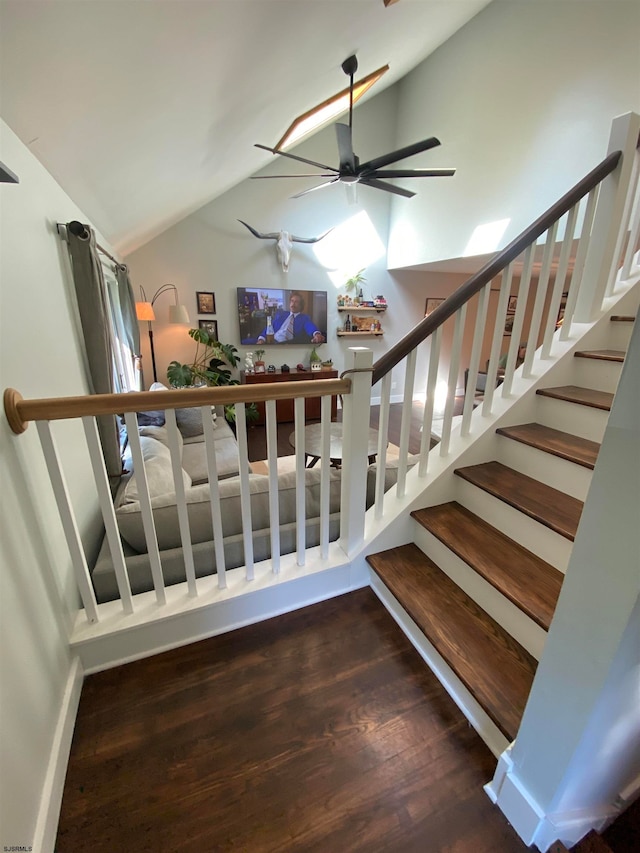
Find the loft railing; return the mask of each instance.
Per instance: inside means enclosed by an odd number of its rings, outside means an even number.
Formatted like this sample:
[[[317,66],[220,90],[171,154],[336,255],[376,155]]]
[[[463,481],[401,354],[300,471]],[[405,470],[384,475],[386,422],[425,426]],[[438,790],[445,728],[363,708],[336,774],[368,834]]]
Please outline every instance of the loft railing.
[[[353,367],[339,379],[257,385],[34,400],[25,400],[13,388],[5,391],[5,413],[14,432],[21,433],[32,420],[36,423],[88,622],[101,619],[91,575],[50,422],[78,418],[82,420],[99,502],[115,571],[123,614],[135,613],[137,596],[133,594],[96,426],[97,415],[124,413],[139,490],[141,510],[157,607],[164,607],[168,600],[135,412],[165,409],[188,597],[199,596],[181,468],[175,408],[200,407],[203,419],[218,586],[225,589],[226,570],[213,429],[209,407],[235,403],[245,576],[248,591],[255,572],[253,545],[245,404],[265,401],[269,480],[270,550],[269,572],[279,573],[281,556],[278,499],[276,400],[294,398],[296,463],[296,563],[305,566],[305,508],[304,399],[322,397],[320,557],[329,566],[329,462],[330,396],[343,397],[343,439],[339,549],[347,560],[356,556],[366,534],[367,444],[359,439],[369,430],[371,385],[381,382],[375,502],[370,514],[378,528],[384,516],[385,482],[392,370],[404,366],[403,406],[395,497],[403,498],[406,488],[412,403],[417,394],[424,398],[421,441],[416,473],[423,487],[428,484],[428,465],[434,428],[439,374],[446,385],[437,453],[449,457],[467,321],[475,308],[468,358],[467,392],[460,417],[460,436],[468,436],[481,418],[488,419],[495,410],[497,396],[512,397],[514,376],[521,382],[533,377],[534,358],[549,359],[558,343],[570,339],[572,324],[595,320],[612,290],[613,271],[631,269],[638,250],[638,116],[632,115],[615,120],[609,154],[603,162],[386,354],[374,366],[370,349],[353,347]],[[486,358],[486,389],[482,405],[474,409],[474,394],[482,358]],[[499,376],[499,360],[507,316],[512,330],[505,364]],[[415,390],[420,348],[427,341],[429,353],[422,367],[424,392]],[[509,313],[514,272],[519,274],[516,309]],[[523,365],[517,367],[518,348],[525,335],[529,341]],[[449,351],[444,352],[446,322],[453,326]],[[565,312],[562,326],[557,325],[560,308]],[[532,288],[533,271],[538,267],[537,284]]]

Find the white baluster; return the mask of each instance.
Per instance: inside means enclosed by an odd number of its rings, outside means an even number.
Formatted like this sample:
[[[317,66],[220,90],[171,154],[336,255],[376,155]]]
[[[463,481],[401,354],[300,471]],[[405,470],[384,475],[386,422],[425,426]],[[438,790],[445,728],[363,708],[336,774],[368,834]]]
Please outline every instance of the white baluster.
[[[245,402],[235,403],[236,440],[237,438],[240,464],[240,470],[239,474],[244,553],[245,558],[246,580],[251,582],[254,578],[254,559],[250,494],[247,433],[246,424],[246,411]]]
[[[331,396],[323,396],[321,400],[321,485],[320,508],[320,543],[321,555],[325,560],[328,556],[329,542],[330,487],[330,460],[331,402]]]
[[[525,359],[523,367],[523,377],[531,378],[534,354],[537,349],[537,344],[546,298],[552,263],[558,224],[557,220],[546,233],[546,237],[540,274],[538,280],[535,300],[529,330],[529,345],[525,354]]]
[[[106,536],[114,568],[118,589],[124,613],[133,614],[133,603],[129,579],[116,517],[112,496],[95,418],[91,416],[84,416],[82,420],[95,482],[104,523]]]
[[[136,480],[140,509],[154,587],[158,604],[165,604],[166,598],[164,580],[160,560],[158,544],[150,498],[146,473],[143,458],[136,414],[133,412],[124,414],[128,438]]]
[[[497,307],[494,331],[486,380],[482,413],[485,417],[492,413],[493,398],[497,380],[497,374],[506,318],[506,313],[510,295],[513,270],[513,261],[503,272],[501,287]]]
[[[197,588],[193,552],[187,508],[181,460],[181,455],[175,409],[168,409],[165,413],[168,442],[170,453],[176,499],[176,504],[188,592],[189,596],[197,597]],[[209,418],[211,417],[209,408]]]
[[[280,573],[280,530],[278,488],[278,467],[276,405],[276,400],[267,400],[265,404],[265,413],[267,448],[267,457],[269,484],[270,534],[270,543],[272,570],[275,575]]]
[[[441,440],[439,448],[440,455],[444,457],[448,454],[449,450],[453,413],[455,404],[461,352],[467,309],[466,303],[456,312],[455,319],[448,382],[448,388],[443,419],[443,427]]]
[[[471,416],[473,411],[475,392],[479,370],[480,359],[486,328],[486,320],[490,293],[491,281],[479,293],[471,354],[466,386],[461,427],[461,436],[469,435],[470,430]]]
[[[556,276],[549,307],[541,353],[541,358],[548,358],[551,352],[551,348],[556,327],[561,300],[564,289],[570,254],[573,242],[578,205],[574,205],[568,213],[565,235],[562,243]]]
[[[413,401],[417,352],[417,348],[414,348],[407,357],[405,367],[405,374],[400,439],[396,493],[398,497],[403,497],[405,493],[408,451]]]
[[[419,476],[424,477],[427,471],[430,451],[436,388],[437,388],[439,362],[443,327],[439,326],[431,336],[429,362],[423,418],[420,453]]]
[[[375,502],[374,517],[379,520],[383,515],[386,457],[388,441],[388,436],[392,371],[389,371],[383,378],[381,382],[380,405],[378,427],[378,443],[377,447],[375,489]]]
[[[296,561],[298,566],[305,566],[306,532],[306,505],[305,494],[306,480],[305,457],[305,398],[295,398],[294,403],[294,418],[296,469]],[[329,460],[320,460],[327,464]]]
[[[58,455],[48,421],[37,421],[36,424],[49,474],[71,558],[76,580],[88,621],[92,623],[98,622],[97,604],[85,555]]]
[[[560,332],[560,341],[569,339],[576,304],[580,290],[584,271],[584,266],[593,224],[598,188],[594,188],[588,195],[576,256],[567,298],[562,326]]]
[[[511,393],[514,371],[516,367],[516,361],[522,339],[522,332],[533,266],[533,257],[535,244],[530,244],[524,252],[523,270],[518,291],[516,312],[514,316],[510,342],[504,374],[502,388],[502,396],[506,399]]]
[[[210,499],[211,513],[217,576],[219,589],[225,589],[227,585],[226,580],[226,560],[224,550],[223,533],[221,509],[216,455],[214,426],[210,407],[204,405],[201,409],[203,423]]]

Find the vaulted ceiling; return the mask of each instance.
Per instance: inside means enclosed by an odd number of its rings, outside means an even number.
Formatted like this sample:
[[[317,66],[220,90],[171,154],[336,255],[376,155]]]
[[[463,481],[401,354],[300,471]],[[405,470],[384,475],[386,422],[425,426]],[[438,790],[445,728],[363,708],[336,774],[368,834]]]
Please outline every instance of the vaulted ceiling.
[[[484,7],[490,0],[400,0],[386,7],[381,0],[67,0],[0,0],[0,110],[3,119],[44,165],[112,245],[126,254],[272,161],[272,155],[253,147],[256,141],[273,147],[293,118],[347,85],[341,62],[353,52],[359,57],[359,78],[388,62],[390,69],[368,97],[397,82]]]

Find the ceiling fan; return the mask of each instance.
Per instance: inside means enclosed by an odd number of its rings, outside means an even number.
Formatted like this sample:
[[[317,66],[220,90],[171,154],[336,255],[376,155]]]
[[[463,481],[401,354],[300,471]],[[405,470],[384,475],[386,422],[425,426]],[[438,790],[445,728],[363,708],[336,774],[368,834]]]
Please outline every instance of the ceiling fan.
[[[254,146],[321,169],[321,173],[259,176],[251,176],[256,179],[316,177],[328,178],[324,182],[296,194],[291,198],[298,198],[316,190],[339,182],[345,184],[348,190],[355,189],[357,183],[409,198],[416,194],[380,179],[453,176],[456,169],[447,168],[425,169],[387,169],[386,167],[399,161],[440,145],[440,141],[434,137],[429,138],[365,162],[361,164],[354,152],[352,142],[352,120],[354,75],[358,66],[356,56],[352,55],[342,63],[342,69],[350,78],[349,124],[335,123],[339,157],[339,167],[335,168],[274,148],[258,144]]]

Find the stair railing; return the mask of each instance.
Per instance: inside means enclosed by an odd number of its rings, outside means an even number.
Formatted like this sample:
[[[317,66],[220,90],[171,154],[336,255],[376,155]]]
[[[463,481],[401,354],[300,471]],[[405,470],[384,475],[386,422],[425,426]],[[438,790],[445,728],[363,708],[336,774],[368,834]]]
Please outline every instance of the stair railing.
[[[607,284],[621,266],[629,272],[638,244],[639,218],[638,163],[639,116],[631,112],[614,120],[606,158],[404,337],[373,365],[372,384],[380,383],[380,428],[374,514],[378,520],[383,514],[385,468],[392,370],[404,365],[404,389],[396,496],[404,497],[409,463],[409,436],[414,398],[424,398],[418,477],[426,477],[437,404],[442,414],[438,453],[445,458],[449,452],[467,316],[475,312],[466,388],[460,422],[460,436],[467,436],[472,429],[476,387],[482,358],[487,358],[485,390],[478,417],[489,417],[495,410],[497,393],[504,399],[511,397],[514,375],[531,380],[535,352],[544,360],[551,357],[555,342],[568,340],[575,322],[589,322],[599,316],[608,293]],[[416,393],[416,357],[423,343],[428,347],[427,365],[422,375],[424,394]],[[450,352],[443,354],[444,327],[453,325]],[[501,350],[507,327],[510,335],[506,363],[501,368]],[[515,312],[511,312],[513,274],[519,274]],[[444,404],[438,401],[439,385],[446,384]],[[528,340],[521,368],[518,363],[519,349]],[[538,271],[535,294],[531,293],[534,269]],[[626,254],[619,260],[626,240]]]

